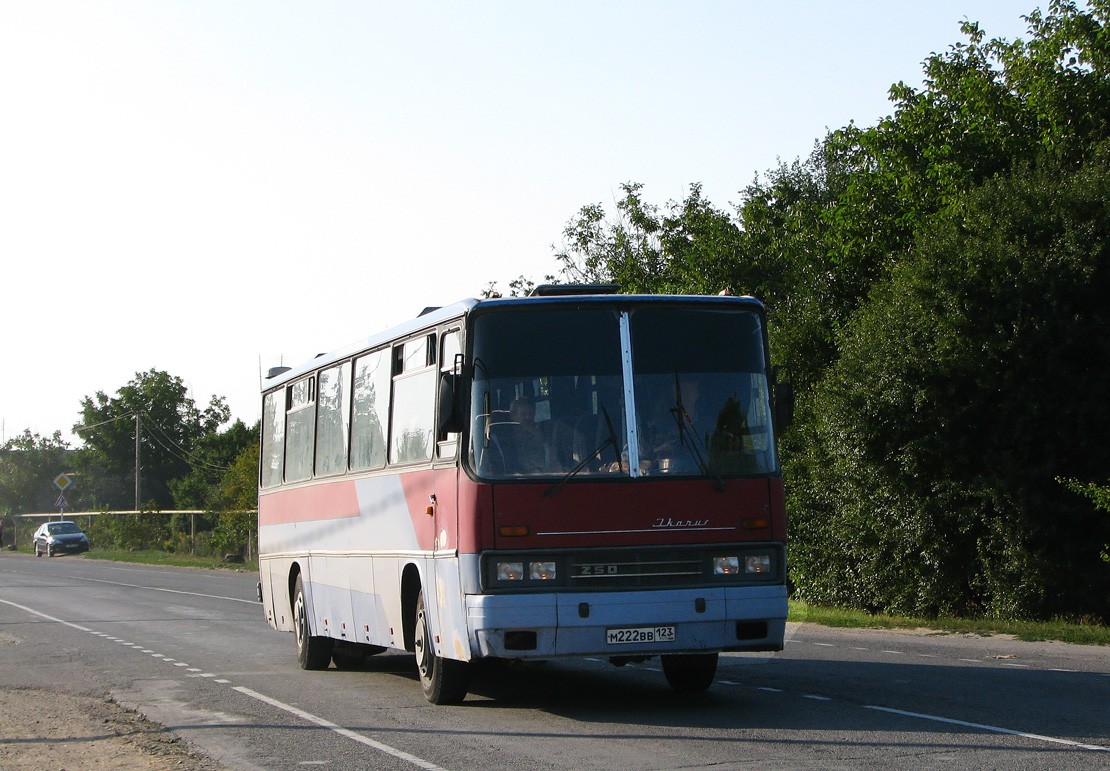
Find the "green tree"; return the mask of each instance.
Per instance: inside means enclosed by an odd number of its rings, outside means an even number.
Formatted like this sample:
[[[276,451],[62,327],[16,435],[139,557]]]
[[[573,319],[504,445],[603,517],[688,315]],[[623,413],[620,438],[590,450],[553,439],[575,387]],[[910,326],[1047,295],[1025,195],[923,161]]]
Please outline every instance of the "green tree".
[[[61,437],[61,432],[56,432],[50,437],[43,437],[28,430],[0,445],[0,516],[27,513],[38,513],[51,511],[59,493],[53,482],[56,477],[72,468],[68,445]]]
[[[213,397],[205,410],[197,408],[181,378],[154,369],[136,374],[136,378],[119,389],[114,398],[102,392],[82,400],[81,422],[73,428],[85,441],[85,447],[77,454],[87,491],[94,498],[90,505],[130,509],[134,503],[135,427],[138,418],[141,441],[141,495],[143,505],[149,503],[159,508],[170,508],[174,504],[169,482],[188,476],[199,443],[230,418],[230,412],[222,397]]]
[[[700,185],[691,185],[689,195],[681,202],[670,202],[665,211],[645,202],[638,183],[627,183],[622,186],[624,196],[616,204],[615,219],[609,220],[601,204],[584,206],[565,228],[563,246],[556,254],[566,278],[575,283],[618,283],[628,293],[716,293],[729,288],[728,282],[736,278],[735,265],[739,252],[740,231],[727,213],[715,209],[703,198]]]
[[[214,509],[219,499],[222,481],[235,459],[246,449],[257,446],[259,439],[259,424],[249,428],[240,420],[235,420],[226,430],[206,433],[197,440],[190,456],[190,470],[186,475],[169,481],[175,507],[179,509]]]
[[[915,248],[878,284],[838,339],[841,355],[817,388],[814,409],[790,468],[798,472],[792,499],[795,516],[794,579],[803,597],[917,614],[982,613],[1001,616],[1094,615],[1110,618],[1110,573],[1099,561],[1099,548],[1110,540],[1110,521],[1065,492],[1054,480],[1066,473],[1089,477],[1105,472],[1100,447],[1110,429],[1110,407],[1101,394],[1110,375],[1110,318],[1104,304],[1110,285],[1110,153],[1102,153],[1073,174],[1045,164],[990,183],[953,206],[948,215],[920,233]]]
[[[218,514],[218,521],[213,536],[214,542],[222,549],[230,553],[240,553],[255,541],[257,534],[257,517],[259,448],[256,442],[243,448],[223,475],[212,499],[214,509]]]
[[[1101,485],[1091,482],[1085,484],[1074,478],[1066,479],[1057,479],[1073,492],[1085,497],[1092,503],[1097,510],[1105,514],[1110,512],[1110,485]],[[1107,543],[1101,552],[1101,557],[1104,562],[1110,563],[1110,543]]]

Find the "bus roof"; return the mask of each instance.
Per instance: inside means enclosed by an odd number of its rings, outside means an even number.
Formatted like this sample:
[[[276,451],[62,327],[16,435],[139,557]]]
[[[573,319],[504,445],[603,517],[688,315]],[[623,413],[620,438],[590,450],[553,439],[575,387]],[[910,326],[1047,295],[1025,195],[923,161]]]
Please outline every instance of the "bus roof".
[[[469,298],[448,306],[425,309],[420,315],[401,324],[328,353],[323,353],[306,362],[263,379],[261,391],[265,392],[330,364],[342,361],[361,352],[383,346],[394,340],[406,337],[423,329],[431,329],[441,324],[467,315],[476,308],[547,305],[680,303],[731,304],[745,305],[762,311],[763,306],[759,299],[749,296],[692,295],[570,294],[557,295],[482,299]]]

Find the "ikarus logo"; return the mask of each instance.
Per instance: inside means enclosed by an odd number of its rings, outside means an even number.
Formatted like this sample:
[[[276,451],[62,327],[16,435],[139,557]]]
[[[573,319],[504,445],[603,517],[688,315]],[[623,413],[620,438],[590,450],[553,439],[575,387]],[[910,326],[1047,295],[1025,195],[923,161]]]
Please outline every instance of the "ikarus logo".
[[[652,526],[654,528],[690,528],[703,527],[709,524],[709,520],[686,520],[667,518],[658,518]]]

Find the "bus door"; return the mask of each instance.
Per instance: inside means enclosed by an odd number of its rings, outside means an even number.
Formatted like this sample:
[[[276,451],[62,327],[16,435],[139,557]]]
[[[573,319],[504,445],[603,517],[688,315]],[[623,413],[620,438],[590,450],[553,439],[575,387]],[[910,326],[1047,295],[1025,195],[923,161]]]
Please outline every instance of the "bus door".
[[[459,521],[459,468],[458,457],[459,432],[450,430],[461,426],[437,425],[433,484],[434,556],[435,594],[439,617],[440,636],[439,653],[446,658],[469,659],[469,646],[459,569],[458,551]],[[457,327],[449,327],[440,334],[439,364],[440,368],[440,388],[444,389],[453,376],[456,390],[459,386],[461,367],[461,330]],[[459,403],[458,408],[460,415],[466,408]],[[445,390],[440,396],[448,396]]]

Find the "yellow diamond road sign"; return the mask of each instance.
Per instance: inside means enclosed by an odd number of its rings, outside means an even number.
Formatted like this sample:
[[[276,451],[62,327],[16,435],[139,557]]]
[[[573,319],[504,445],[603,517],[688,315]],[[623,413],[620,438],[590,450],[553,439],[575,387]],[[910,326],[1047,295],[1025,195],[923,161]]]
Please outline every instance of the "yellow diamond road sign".
[[[62,492],[72,484],[72,480],[65,474],[59,474],[53,481],[54,485]]]

